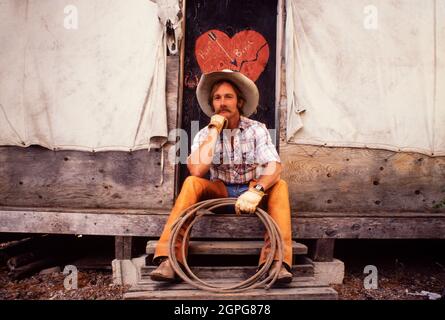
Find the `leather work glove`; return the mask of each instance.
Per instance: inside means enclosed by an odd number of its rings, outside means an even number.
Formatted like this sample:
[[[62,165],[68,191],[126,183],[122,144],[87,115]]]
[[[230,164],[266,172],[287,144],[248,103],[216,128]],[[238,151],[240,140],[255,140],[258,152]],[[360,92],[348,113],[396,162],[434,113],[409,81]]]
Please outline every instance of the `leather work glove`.
[[[257,190],[253,188],[249,188],[249,190],[240,195],[237,200],[235,206],[235,210],[237,215],[238,215],[242,212],[253,214],[255,211],[261,200],[265,194],[265,193]]]
[[[227,119],[223,116],[216,114],[212,116],[210,122],[208,126],[209,128],[214,127],[217,129],[218,133],[219,135],[223,129],[227,128],[228,124],[228,123]]]

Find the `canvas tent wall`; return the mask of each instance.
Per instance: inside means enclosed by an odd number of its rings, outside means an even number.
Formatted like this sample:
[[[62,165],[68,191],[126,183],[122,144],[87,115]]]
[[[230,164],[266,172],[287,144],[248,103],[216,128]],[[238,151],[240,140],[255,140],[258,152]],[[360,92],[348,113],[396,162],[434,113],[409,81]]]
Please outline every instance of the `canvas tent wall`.
[[[422,153],[431,156],[445,156],[445,150],[445,44],[445,2],[440,0],[419,1],[415,0],[387,1],[376,1],[372,2],[359,0],[321,1],[297,0],[287,2],[286,48],[288,114],[287,125],[287,141],[302,144],[376,148],[397,151],[409,151]]]
[[[52,149],[92,151],[120,150],[125,151],[159,147],[167,141],[167,121],[165,95],[165,79],[166,57],[164,29],[158,18],[159,12],[158,6],[151,1],[137,0],[128,5],[122,1],[94,1],[78,0],[69,2],[48,0],[38,1],[1,0],[0,5],[0,36],[2,47],[0,58],[0,144],[26,146],[37,144]]]

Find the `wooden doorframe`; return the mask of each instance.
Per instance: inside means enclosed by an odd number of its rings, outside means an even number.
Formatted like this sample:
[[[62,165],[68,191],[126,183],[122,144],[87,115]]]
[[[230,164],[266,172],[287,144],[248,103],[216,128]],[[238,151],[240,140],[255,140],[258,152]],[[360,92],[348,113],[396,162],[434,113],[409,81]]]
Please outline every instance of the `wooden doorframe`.
[[[282,63],[284,63],[285,51],[285,6],[285,0],[278,0],[277,7],[277,20],[276,53],[276,67],[275,90],[275,127],[277,131],[275,136],[275,140],[274,142],[278,153],[280,153],[280,133],[281,129],[280,125],[281,115],[281,96],[282,84],[285,79],[282,79]]]
[[[182,14],[182,20],[181,25],[183,36],[180,43],[180,51],[179,74],[178,92],[177,111],[177,128],[182,128],[182,116],[183,96],[184,74],[184,62],[185,56],[186,22],[186,12],[185,14],[187,0],[182,0],[182,8],[181,6]],[[175,201],[180,191],[179,189],[180,169],[180,163],[176,163],[174,171],[174,193],[173,197]],[[181,144],[175,143],[175,155],[178,150]]]

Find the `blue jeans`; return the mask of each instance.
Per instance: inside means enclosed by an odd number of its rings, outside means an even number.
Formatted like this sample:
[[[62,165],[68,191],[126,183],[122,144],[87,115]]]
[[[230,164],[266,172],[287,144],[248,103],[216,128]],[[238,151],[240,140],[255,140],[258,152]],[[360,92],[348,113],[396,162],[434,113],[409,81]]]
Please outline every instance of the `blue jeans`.
[[[230,198],[237,198],[243,193],[249,189],[249,184],[225,184],[226,187],[229,199]]]

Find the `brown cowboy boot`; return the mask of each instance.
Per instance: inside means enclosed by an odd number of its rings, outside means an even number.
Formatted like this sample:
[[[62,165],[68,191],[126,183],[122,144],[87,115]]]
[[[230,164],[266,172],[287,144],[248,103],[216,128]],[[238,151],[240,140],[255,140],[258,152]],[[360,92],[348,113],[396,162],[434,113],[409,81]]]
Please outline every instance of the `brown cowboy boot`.
[[[284,263],[282,263],[281,267],[278,274],[278,279],[277,277],[276,283],[289,283],[292,281],[293,275],[292,273],[287,270]],[[269,272],[272,273],[278,268],[278,261],[274,261]]]
[[[150,273],[150,278],[154,281],[174,281],[176,278],[176,274],[173,268],[172,268],[170,260],[166,257],[155,270]]]

